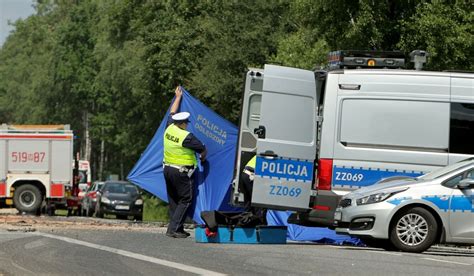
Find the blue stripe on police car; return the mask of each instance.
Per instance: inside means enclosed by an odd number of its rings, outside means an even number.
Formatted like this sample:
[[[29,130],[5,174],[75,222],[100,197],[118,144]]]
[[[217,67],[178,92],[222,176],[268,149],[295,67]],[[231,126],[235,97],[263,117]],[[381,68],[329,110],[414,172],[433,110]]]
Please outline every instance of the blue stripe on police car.
[[[440,210],[445,212],[449,211],[460,212],[469,212],[474,211],[474,204],[473,200],[468,197],[460,195],[451,196],[451,200],[449,195],[444,195],[442,196],[422,196],[422,200],[428,201],[432,203],[437,206]],[[396,205],[398,205],[407,200],[411,200],[411,197],[402,197],[400,198],[396,198],[387,200],[387,202]]]
[[[443,211],[448,211],[471,212],[473,209],[472,204],[472,200],[468,197],[461,195],[456,195],[451,197],[451,200],[447,194],[446,196],[423,196],[422,199],[431,202],[437,206],[437,207]]]
[[[404,201],[409,200],[413,199],[411,198],[413,197],[403,197],[399,198],[396,198],[388,200],[386,201],[389,203],[396,205],[398,205]]]

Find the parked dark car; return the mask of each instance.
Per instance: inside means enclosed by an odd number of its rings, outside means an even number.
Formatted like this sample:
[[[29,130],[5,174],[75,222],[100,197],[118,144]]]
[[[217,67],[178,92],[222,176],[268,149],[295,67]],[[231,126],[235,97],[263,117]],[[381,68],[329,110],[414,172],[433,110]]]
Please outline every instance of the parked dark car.
[[[97,191],[101,189],[105,183],[106,182],[102,182],[98,181],[99,182],[94,182],[86,191],[83,198],[81,203],[82,213],[85,216],[89,216],[89,217],[93,215],[95,211],[97,199],[96,196]]]
[[[143,200],[140,192],[137,186],[127,181],[106,181],[102,188],[97,193],[97,201],[95,211],[96,217],[103,218],[105,214],[115,214],[118,219],[126,219],[130,216],[133,216],[135,220],[142,220],[143,216]]]

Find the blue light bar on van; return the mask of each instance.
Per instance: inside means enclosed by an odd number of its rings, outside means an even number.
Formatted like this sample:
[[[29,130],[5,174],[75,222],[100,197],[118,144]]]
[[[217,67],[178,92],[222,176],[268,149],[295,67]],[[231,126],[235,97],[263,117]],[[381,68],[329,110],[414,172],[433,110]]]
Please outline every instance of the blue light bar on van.
[[[405,57],[403,53],[399,51],[371,51],[349,50],[341,50],[339,51],[334,51],[329,53],[328,58],[329,68],[330,70],[339,69],[362,68],[404,68],[405,64]]]

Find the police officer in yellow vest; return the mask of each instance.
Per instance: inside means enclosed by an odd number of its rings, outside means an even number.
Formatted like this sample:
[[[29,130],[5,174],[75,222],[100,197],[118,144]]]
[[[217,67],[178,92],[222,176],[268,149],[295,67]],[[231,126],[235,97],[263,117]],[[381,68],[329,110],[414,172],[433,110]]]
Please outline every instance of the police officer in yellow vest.
[[[184,229],[183,225],[189,208],[192,203],[194,178],[193,175],[197,165],[196,152],[200,155],[201,163],[205,160],[207,151],[203,143],[192,134],[186,130],[189,120],[190,113],[186,112],[177,113],[182,95],[181,88],[178,86],[175,91],[176,97],[170,111],[171,120],[168,121],[168,126],[165,131],[163,140],[164,142],[164,175],[166,183],[169,203],[170,223],[169,223],[166,235],[175,238],[185,238],[190,235]]]
[[[267,211],[265,208],[253,207],[251,205],[252,194],[255,175],[256,159],[256,154],[248,161],[243,170],[240,177],[241,181],[240,182],[240,190],[244,195],[244,211],[252,213],[254,217],[260,219],[260,225],[266,225],[267,223],[266,217]]]
[[[244,203],[245,211],[251,212],[250,211],[252,210],[251,205],[251,200],[253,188],[254,175],[255,175],[256,156],[253,156],[247,163],[244,168],[241,175],[241,184],[240,189],[241,191],[244,195]]]

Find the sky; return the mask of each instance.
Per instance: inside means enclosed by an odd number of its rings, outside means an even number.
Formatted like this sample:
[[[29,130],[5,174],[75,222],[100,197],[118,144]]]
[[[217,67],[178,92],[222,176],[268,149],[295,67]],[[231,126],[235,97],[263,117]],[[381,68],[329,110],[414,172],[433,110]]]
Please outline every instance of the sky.
[[[8,21],[13,22],[20,18],[24,19],[33,14],[34,13],[34,9],[32,5],[34,0],[0,0],[0,48],[5,41],[7,37],[14,28],[13,26],[8,26]]]

